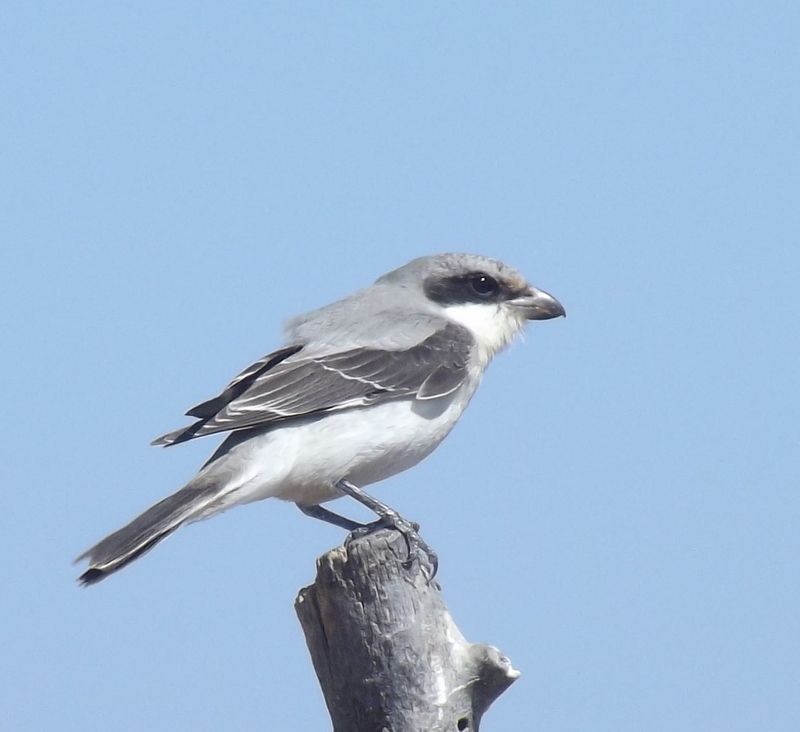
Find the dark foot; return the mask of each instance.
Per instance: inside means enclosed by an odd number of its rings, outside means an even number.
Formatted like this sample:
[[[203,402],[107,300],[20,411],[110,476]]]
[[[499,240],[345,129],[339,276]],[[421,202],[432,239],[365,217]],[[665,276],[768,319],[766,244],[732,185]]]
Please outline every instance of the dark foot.
[[[393,509],[366,493],[359,487],[343,479],[336,484],[337,488],[371,510],[379,516],[379,521],[367,525],[368,533],[379,528],[392,528],[400,532],[405,539],[408,551],[408,556],[404,563],[405,568],[410,568],[415,560],[419,561],[421,569],[424,565],[420,558],[423,553],[426,557],[431,569],[429,574],[428,581],[432,581],[438,569],[438,556],[419,535],[419,525],[408,521],[401,516]]]
[[[408,550],[408,554],[407,558],[402,564],[409,570],[415,561],[419,562],[420,569],[427,575],[428,584],[434,579],[438,570],[438,556],[434,550],[422,539],[418,532],[419,525],[404,521],[405,525],[396,525],[394,528],[398,530],[404,537]],[[421,558],[423,554],[427,560],[427,567]]]
[[[410,570],[416,560],[419,564],[420,568],[426,575],[429,583],[433,580],[438,570],[438,555],[419,535],[419,524],[408,521],[400,516],[396,515],[392,517],[383,518],[351,531],[344,543],[346,550],[354,542],[380,529],[392,529],[398,531],[404,538],[407,549],[407,556],[402,565]],[[427,562],[423,561],[423,555]]]
[[[367,536],[378,530],[386,528],[393,528],[393,526],[389,524],[383,519],[380,519],[357,527],[350,531],[344,542],[344,546],[347,548],[351,543]]]

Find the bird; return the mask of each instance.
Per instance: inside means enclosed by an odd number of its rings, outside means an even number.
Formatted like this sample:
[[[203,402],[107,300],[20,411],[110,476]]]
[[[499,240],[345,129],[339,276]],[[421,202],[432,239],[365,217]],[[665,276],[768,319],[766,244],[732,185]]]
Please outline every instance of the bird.
[[[517,270],[495,259],[476,254],[446,253],[420,257],[381,276],[372,284],[333,303],[287,321],[282,345],[243,370],[218,394],[185,412],[195,421],[156,439],[150,444],[166,447],[218,433],[229,433],[197,473],[185,485],[91,547],[74,561],[89,563],[78,579],[83,586],[93,585],[136,560],[183,525],[209,518],[235,506],[269,498],[293,502],[304,513],[360,535],[381,526],[397,529],[407,538],[410,560],[421,552],[427,554],[436,572],[436,555],[418,534],[418,527],[363,489],[417,465],[439,445],[458,421],[476,390],[491,359],[523,331],[527,322],[567,315],[557,298],[529,284]],[[378,520],[364,526],[321,505],[348,495],[376,513]]]

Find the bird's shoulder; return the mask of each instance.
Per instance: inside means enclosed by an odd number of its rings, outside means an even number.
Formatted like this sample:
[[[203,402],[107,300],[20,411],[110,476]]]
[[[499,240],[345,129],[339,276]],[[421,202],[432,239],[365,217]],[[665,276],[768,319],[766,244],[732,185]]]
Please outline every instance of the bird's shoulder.
[[[298,343],[303,345],[302,357],[359,349],[389,350],[394,351],[412,349],[434,336],[445,336],[451,340],[470,341],[472,336],[469,330],[426,306],[390,290],[383,298],[376,298],[374,292],[370,292],[368,297],[358,297],[359,293],[346,299],[287,321],[284,331],[286,344]]]

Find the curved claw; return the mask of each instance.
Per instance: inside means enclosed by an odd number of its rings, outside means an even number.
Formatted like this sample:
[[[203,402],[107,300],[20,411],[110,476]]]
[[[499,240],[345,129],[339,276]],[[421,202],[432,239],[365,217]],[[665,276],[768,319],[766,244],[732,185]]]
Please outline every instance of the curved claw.
[[[419,561],[422,572],[427,574],[425,565],[420,560],[420,555],[424,553],[430,566],[430,573],[427,579],[429,584],[433,581],[438,571],[439,562],[437,553],[420,537],[416,529],[413,533],[403,534],[408,548],[408,557],[403,563],[404,567],[409,568],[413,565],[414,561]]]
[[[345,548],[348,548],[351,543],[368,535],[378,530],[385,528],[395,528],[393,525],[383,519],[380,519],[358,527],[350,531],[344,541]]]
[[[348,548],[351,542],[372,532],[379,528],[393,528],[402,534],[406,543],[408,555],[403,563],[404,567],[409,568],[413,565],[414,560],[420,560],[420,555],[424,553],[428,560],[431,570],[428,583],[432,581],[438,571],[438,556],[422,539],[419,534],[419,524],[413,523],[400,516],[398,512],[374,498],[346,479],[342,479],[335,484],[337,488],[371,510],[379,516],[379,520],[365,526],[359,527],[352,531],[345,541],[345,548]],[[425,571],[422,561],[419,566]]]
[[[346,538],[344,544],[345,548],[349,548],[351,543],[372,533],[377,530],[385,528],[397,530],[404,538],[407,550],[407,557],[402,563],[406,569],[410,569],[415,561],[419,562],[421,570],[426,574],[428,583],[432,581],[437,573],[439,564],[438,555],[419,535],[419,524],[407,521],[398,515],[389,519],[380,519],[350,532]],[[427,565],[420,559],[423,554],[427,560]]]

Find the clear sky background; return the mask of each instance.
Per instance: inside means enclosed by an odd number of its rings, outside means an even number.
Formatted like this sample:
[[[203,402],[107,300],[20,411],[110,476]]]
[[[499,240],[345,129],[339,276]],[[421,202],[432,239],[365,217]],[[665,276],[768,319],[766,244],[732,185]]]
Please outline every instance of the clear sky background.
[[[421,526],[440,555],[444,597],[467,638],[496,644],[524,674],[487,715],[483,730],[796,732],[800,727],[800,396],[800,5],[796,1],[304,3],[6,2],[0,17],[0,272],[2,431],[0,538],[4,576],[0,605],[0,728],[13,731],[324,730],[330,725],[292,606],[296,590],[313,579],[315,557],[342,541],[344,532],[306,518],[291,505],[263,502],[184,529],[149,555],[96,588],[80,590],[74,556],[188,479],[217,442],[211,438],[161,452],[148,440],[183,423],[182,411],[215,393],[241,368],[278,345],[282,320],[342,296],[417,255],[452,250],[484,253],[507,261],[566,304],[568,319],[532,324],[527,337],[494,362],[465,417],[442,447],[419,467],[372,489]],[[333,507],[356,517],[363,514],[342,500]]]

